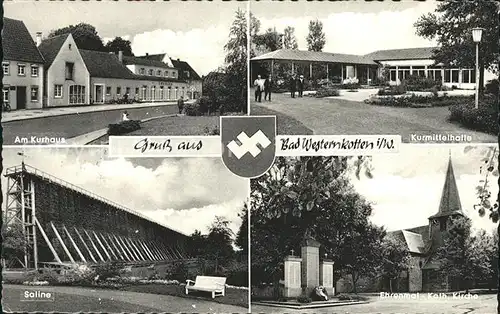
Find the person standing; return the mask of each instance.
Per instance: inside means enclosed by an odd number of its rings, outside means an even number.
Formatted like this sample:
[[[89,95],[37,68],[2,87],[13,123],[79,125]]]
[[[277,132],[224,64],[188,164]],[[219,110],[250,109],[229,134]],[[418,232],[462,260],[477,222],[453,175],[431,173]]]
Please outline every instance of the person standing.
[[[271,100],[272,87],[273,83],[271,75],[270,74],[266,80],[265,79],[264,86],[265,95],[264,100],[268,99],[270,102]]]
[[[184,100],[182,95],[178,100],[177,102],[179,111],[179,114],[182,114],[184,106]]]
[[[290,86],[291,97],[294,98],[295,98],[296,86],[296,82],[297,84],[295,75],[296,74],[292,75],[292,77],[290,81],[290,85],[289,88]]]
[[[304,83],[304,76],[302,75],[300,75],[300,77],[297,83],[298,87],[298,95],[299,97],[303,97]]]
[[[255,101],[261,102],[262,94],[263,90],[263,86],[262,82],[261,75],[258,75],[256,80],[254,81],[255,93]]]
[[[129,121],[129,115],[127,111],[124,111],[122,114],[122,121]]]

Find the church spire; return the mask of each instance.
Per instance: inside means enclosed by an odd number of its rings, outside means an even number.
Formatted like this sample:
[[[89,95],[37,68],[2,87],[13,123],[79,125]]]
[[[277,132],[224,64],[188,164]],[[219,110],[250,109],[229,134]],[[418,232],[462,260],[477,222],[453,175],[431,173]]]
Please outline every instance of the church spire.
[[[440,203],[438,213],[432,216],[431,218],[436,217],[440,217],[452,215],[457,214],[463,215],[460,199],[455,177],[450,153],[446,175]]]

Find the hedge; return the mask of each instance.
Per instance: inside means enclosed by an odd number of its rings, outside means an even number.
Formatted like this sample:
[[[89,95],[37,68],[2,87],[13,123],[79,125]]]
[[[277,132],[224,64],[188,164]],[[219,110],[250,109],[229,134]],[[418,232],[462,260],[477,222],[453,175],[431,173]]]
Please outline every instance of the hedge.
[[[496,135],[499,133],[498,118],[499,111],[498,104],[498,98],[488,94],[479,104],[479,108],[477,110],[473,102],[463,103],[454,105],[449,108],[450,112],[449,120],[455,122],[459,123],[467,128],[492,134]]]
[[[141,129],[140,122],[142,121],[138,120],[130,120],[126,121],[123,121],[119,123],[113,124],[109,124],[108,127],[108,135],[113,136],[117,136],[122,135]]]
[[[328,86],[323,86],[319,88],[315,95],[316,98],[321,98],[325,97],[338,96],[340,95],[339,91],[336,87]]]
[[[364,102],[369,104],[382,106],[395,107],[437,107],[450,106],[459,104],[468,103],[474,99],[470,96],[444,96],[440,97],[430,96],[425,96],[413,95],[408,97],[378,97],[372,98]]]

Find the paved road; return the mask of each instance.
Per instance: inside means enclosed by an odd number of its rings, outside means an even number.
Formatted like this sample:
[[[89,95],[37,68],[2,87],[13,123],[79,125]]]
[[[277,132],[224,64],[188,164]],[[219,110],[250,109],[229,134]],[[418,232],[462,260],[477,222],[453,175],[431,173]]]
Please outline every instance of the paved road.
[[[246,313],[248,309],[240,307],[201,300],[162,295],[149,294],[124,291],[97,289],[74,287],[30,287],[18,285],[3,285],[3,298],[2,303],[4,311],[19,312],[90,312],[121,313],[126,312],[130,313],[165,312],[177,313],[181,312],[188,313]],[[21,295],[27,291],[51,292],[54,293],[54,301],[34,301],[30,302],[20,301]]]
[[[14,145],[16,137],[29,137],[33,136],[58,138],[62,137],[67,139],[104,128],[111,123],[115,123],[121,120],[121,114],[123,110],[115,110],[99,112],[91,112],[71,115],[47,117],[27,120],[4,122],[2,124],[4,145]],[[131,109],[127,109],[131,119],[138,120],[162,115],[179,113],[176,105],[164,105],[157,107],[148,107]]]
[[[437,314],[496,314],[496,295],[479,295],[477,300],[470,300],[452,299],[451,295],[447,299],[441,298],[428,298],[424,296],[417,300],[407,299],[381,299],[374,297],[370,299],[370,303],[366,304],[333,307],[322,309],[297,310],[256,305],[252,305],[251,309],[252,313],[317,313],[340,314]]]
[[[493,135],[469,130],[459,125],[448,121],[449,111],[448,107],[420,108],[402,108],[375,106],[359,102],[335,98],[325,98],[321,99],[312,97],[294,98],[280,94],[275,94],[272,102],[255,103],[252,99],[251,105],[257,105],[283,113],[299,121],[316,134],[340,135],[375,134],[398,134],[402,135],[403,142],[410,142],[414,143],[417,141],[411,139],[412,134],[421,135],[437,135],[472,136],[472,142],[496,142],[497,138]]]

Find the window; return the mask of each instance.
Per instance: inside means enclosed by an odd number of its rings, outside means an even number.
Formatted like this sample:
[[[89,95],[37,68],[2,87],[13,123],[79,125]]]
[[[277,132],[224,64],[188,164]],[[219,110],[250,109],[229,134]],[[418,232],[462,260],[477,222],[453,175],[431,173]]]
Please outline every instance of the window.
[[[184,71],[184,74],[186,78],[190,78],[190,72],[188,71]]]
[[[153,69],[149,69],[148,71],[148,75],[153,76]]]
[[[70,45],[68,46],[70,51],[72,48],[72,44],[68,44]]]
[[[444,70],[445,76],[444,80],[446,84],[447,83],[451,83],[451,70],[447,69],[448,70]]]
[[[171,99],[171,87],[168,87],[167,94],[167,99]]]
[[[77,85],[71,85],[69,88],[69,103],[72,104],[84,104],[85,100],[85,86]]]
[[[446,220],[440,220],[440,231],[446,231]]]
[[[10,103],[9,102],[9,90],[8,88],[4,88],[3,91],[3,102],[6,104]]]
[[[452,83],[459,83],[459,70],[454,69],[456,70],[451,70],[451,75]]]
[[[178,87],[175,87],[175,90],[174,99],[177,99],[178,97]]]
[[[476,80],[475,75],[475,70],[469,69],[464,69],[466,70],[462,70],[462,82],[465,83],[475,83]]]
[[[111,88],[112,87],[108,86],[106,88],[106,95],[110,95],[111,93]]]
[[[18,64],[18,75],[21,76],[25,76],[25,65],[23,64]]]
[[[390,72],[390,81],[396,82],[395,81],[397,80],[396,69],[391,69]]]
[[[33,86],[32,88],[31,86],[31,101],[34,102],[38,101],[38,90],[39,90],[37,86]]]
[[[129,95],[130,93],[130,87],[126,87],[126,95]]]
[[[165,77],[168,77],[169,75],[169,71],[165,71],[164,74]]]
[[[6,75],[10,75],[10,64],[8,62],[4,62],[3,64],[2,62],[3,70],[3,74]]]
[[[164,86],[160,86],[160,92],[159,96],[160,100],[163,100],[164,98]]]
[[[140,75],[145,75],[145,70],[146,69],[142,68],[140,70]]]
[[[155,86],[152,86],[151,89],[151,100],[155,100],[155,90],[156,90]]]
[[[62,98],[63,94],[63,85],[55,85],[54,88],[54,98]]]
[[[74,63],[66,62],[65,71],[65,79],[68,80],[73,80],[74,74]]]
[[[156,74],[157,76],[161,76],[161,70],[157,70]]]
[[[147,88],[148,87],[144,86],[143,85],[142,90],[141,100],[146,100],[146,94]]]
[[[36,65],[31,65],[31,76],[34,77],[38,77],[38,66]]]
[[[121,87],[117,87],[116,90],[116,94],[119,95],[121,94]]]
[[[139,91],[140,91],[139,87],[136,87],[135,90],[135,95],[138,96],[139,95]]]
[[[411,69],[413,70],[413,75],[421,77],[425,77],[425,67],[419,66],[415,66]]]

